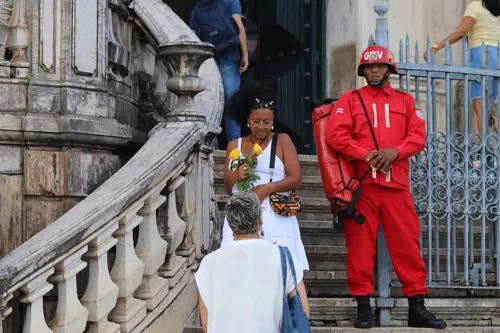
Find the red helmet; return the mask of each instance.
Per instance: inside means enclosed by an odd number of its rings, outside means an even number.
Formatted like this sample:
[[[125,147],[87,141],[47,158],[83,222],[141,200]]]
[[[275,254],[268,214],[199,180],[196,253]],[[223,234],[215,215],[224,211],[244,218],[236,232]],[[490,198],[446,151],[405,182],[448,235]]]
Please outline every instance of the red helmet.
[[[364,50],[361,57],[358,67],[358,76],[364,76],[363,70],[363,66],[369,64],[387,64],[389,67],[389,73],[393,74],[397,74],[397,66],[392,52],[388,48],[380,46],[371,46]]]

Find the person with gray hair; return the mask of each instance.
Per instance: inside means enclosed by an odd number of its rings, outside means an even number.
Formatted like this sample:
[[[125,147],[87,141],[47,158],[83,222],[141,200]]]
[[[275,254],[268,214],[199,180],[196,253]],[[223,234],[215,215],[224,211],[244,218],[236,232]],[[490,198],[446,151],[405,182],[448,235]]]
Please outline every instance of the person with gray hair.
[[[281,268],[280,252],[278,246],[264,240],[259,235],[263,224],[261,203],[257,195],[253,191],[236,193],[228,201],[225,208],[225,215],[229,225],[233,232],[235,241],[207,255],[202,261],[195,277],[199,292],[200,314],[204,333],[227,333],[231,332],[248,333],[277,333],[281,332],[283,312],[283,286]],[[298,286],[296,291],[291,268],[287,267],[287,284],[286,291],[291,298],[298,292],[301,298],[305,313],[309,318],[309,307],[303,280],[303,269],[298,262],[294,260]]]
[[[235,235],[238,237],[242,235],[246,235],[259,234],[262,224],[262,208],[257,196],[254,192],[243,192],[233,196],[228,201],[225,208],[226,214],[226,218],[230,227]]]

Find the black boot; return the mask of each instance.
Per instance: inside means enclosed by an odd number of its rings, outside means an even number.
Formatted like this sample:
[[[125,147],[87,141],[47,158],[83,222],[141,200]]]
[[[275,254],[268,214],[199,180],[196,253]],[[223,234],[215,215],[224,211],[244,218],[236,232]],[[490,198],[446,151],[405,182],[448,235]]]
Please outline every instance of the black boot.
[[[409,305],[408,322],[408,326],[411,327],[428,328],[443,329],[447,327],[446,321],[437,318],[431,313],[426,309],[423,295],[419,295],[408,298]]]
[[[355,321],[355,328],[367,329],[372,328],[373,324],[373,318],[372,309],[370,303],[370,298],[367,296],[356,296],[358,315]]]

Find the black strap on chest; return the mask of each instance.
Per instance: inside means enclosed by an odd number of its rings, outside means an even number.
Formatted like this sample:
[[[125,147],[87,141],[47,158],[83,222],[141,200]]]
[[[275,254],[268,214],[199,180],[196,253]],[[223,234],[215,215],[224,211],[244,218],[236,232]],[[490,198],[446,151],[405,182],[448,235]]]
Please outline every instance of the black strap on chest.
[[[270,182],[272,182],[272,178],[274,173],[275,162],[278,137],[279,134],[275,132],[271,140],[271,148],[270,155],[271,153],[269,166],[270,170]]]
[[[371,170],[370,166],[358,180],[360,184],[358,188],[354,193],[352,199],[345,208],[340,209],[339,205],[334,202],[333,204],[334,224],[334,228],[339,232],[343,232],[344,224],[344,220],[347,218],[354,220],[356,224],[363,224],[365,220],[365,215],[355,215],[355,208],[362,194],[361,182],[367,177]],[[376,150],[379,150],[379,148],[374,129],[364,102],[359,91],[357,90],[355,91],[359,98],[369,126],[375,146]],[[342,172],[341,175],[344,185],[345,182]],[[347,189],[350,185],[351,179],[347,185],[345,185]],[[337,158],[340,160],[338,153],[337,154]]]
[[[376,135],[367,110],[365,104],[359,91],[357,90],[355,91],[358,96],[360,101],[368,123],[370,130],[375,146],[376,150],[379,150],[379,147],[377,142]]]

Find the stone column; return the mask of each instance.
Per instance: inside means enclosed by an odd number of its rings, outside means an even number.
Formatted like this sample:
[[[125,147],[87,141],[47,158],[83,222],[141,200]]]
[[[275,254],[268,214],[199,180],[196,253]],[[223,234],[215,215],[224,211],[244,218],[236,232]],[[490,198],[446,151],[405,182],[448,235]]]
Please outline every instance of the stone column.
[[[169,279],[169,288],[174,288],[177,283],[187,270],[186,259],[176,254],[176,250],[181,244],[183,240],[186,228],[186,223],[180,218],[177,210],[176,197],[176,189],[183,184],[184,180],[183,176],[180,176],[170,181],[168,187],[168,217],[167,224],[168,230],[167,237],[168,247],[166,255],[167,259],[160,271],[160,275]]]
[[[20,290],[25,294],[18,300],[22,303],[28,304],[27,305],[24,322],[23,333],[54,333],[48,326],[45,320],[43,305],[43,296],[53,289],[53,285],[47,282],[47,278],[54,273],[54,269],[52,268],[26,284]]]
[[[149,197],[145,199],[144,206],[138,213],[144,219],[140,227],[138,241],[136,247],[136,252],[139,258],[145,265],[144,273],[141,284],[135,293],[135,297],[144,300],[149,311],[155,309],[158,305],[167,295],[169,291],[168,281],[158,275],[158,271],[164,262],[168,246],[166,241],[162,239],[159,233],[157,223],[157,209],[166,201],[165,197],[159,194],[165,186],[166,181],[154,189]]]
[[[57,308],[56,313],[49,325],[52,329],[54,333],[81,333],[85,330],[89,311],[81,304],[77,294],[77,290],[76,275],[88,265],[80,259],[87,250],[87,245],[55,266],[55,274],[50,277],[50,282],[56,284],[58,288],[57,297],[58,295]]]
[[[219,217],[217,203],[215,197],[214,186],[213,182],[214,176],[214,163],[212,155],[213,151],[212,147],[206,144],[201,144],[198,150],[196,168],[194,172],[198,180],[196,184],[196,194],[197,192],[196,202],[195,223],[193,227],[192,236],[196,245],[196,258],[199,260],[207,253],[219,248],[221,242],[222,230],[222,223]]]
[[[113,281],[119,287],[119,291],[117,304],[109,316],[110,320],[119,324],[123,333],[129,332],[143,320],[146,316],[146,306],[145,302],[134,297],[134,293],[141,283],[145,265],[137,256],[134,249],[133,230],[144,220],[136,214],[143,205],[143,202],[137,202],[128,209],[119,220],[119,228],[114,234],[118,241],[116,248],[116,257],[114,265],[111,271],[111,277]]]
[[[84,256],[88,260],[89,266],[89,277],[87,289],[81,299],[82,304],[89,310],[88,322],[89,326],[88,333],[118,333],[121,327],[115,323],[108,322],[108,316],[111,311],[116,306],[119,288],[111,279],[108,267],[108,251],[117,244],[117,239],[111,236],[118,228],[118,220],[116,223],[112,224],[98,235],[89,245],[89,250]]]
[[[29,36],[28,15],[27,0],[16,0],[12,9],[12,13],[9,24],[10,29],[7,41],[6,46],[12,53],[12,62],[17,63],[26,63],[27,66],[28,58],[27,52],[29,45]]]
[[[6,44],[9,33],[9,22],[12,16],[12,12],[11,3],[5,0],[0,0],[0,77],[10,77],[10,61],[5,61],[6,49]]]
[[[185,178],[185,182],[176,193],[177,197],[176,199],[180,204],[180,211],[179,215],[182,220],[186,222],[186,228],[183,241],[176,252],[187,259],[187,265],[190,266],[194,263],[195,257],[195,251],[196,245],[193,238],[193,230],[195,225],[196,219],[195,211],[197,194],[197,183],[200,179],[194,164],[196,154],[191,154],[186,163],[188,165],[182,174]]]

